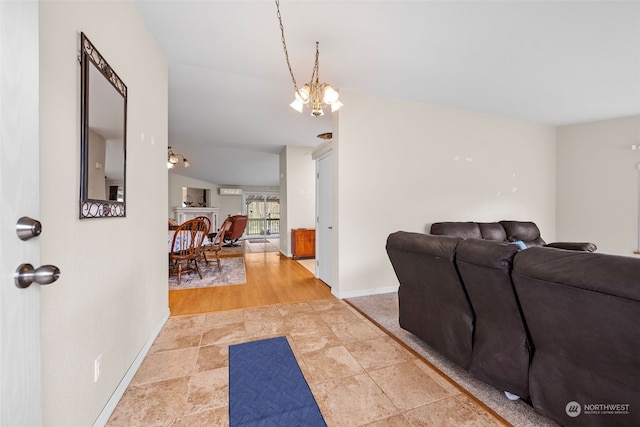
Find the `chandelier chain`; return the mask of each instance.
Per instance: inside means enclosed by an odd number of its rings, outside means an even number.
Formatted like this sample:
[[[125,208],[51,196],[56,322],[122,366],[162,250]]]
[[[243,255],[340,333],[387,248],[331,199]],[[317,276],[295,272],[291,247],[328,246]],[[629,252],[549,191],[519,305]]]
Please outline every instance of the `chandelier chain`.
[[[317,84],[319,80],[319,42],[316,41],[316,51],[314,68],[311,80],[310,81],[312,84],[314,81],[314,73],[315,75],[315,80]]]
[[[297,94],[299,92],[294,74],[292,70],[286,45],[284,30],[281,13],[279,7],[280,3],[279,0],[275,0],[276,5],[277,9],[277,15],[281,32],[281,39],[282,43],[289,72],[293,82],[294,88]],[[318,60],[316,54],[316,65]]]
[[[280,0],[275,0],[282,44],[288,69],[294,86],[295,95],[294,101],[289,105],[296,111],[301,112],[306,104],[311,110],[311,115],[317,117],[324,115],[323,107],[331,106],[331,111],[334,112],[341,108],[343,104],[338,99],[339,95],[336,90],[326,83],[320,83],[319,78],[319,42],[316,40],[316,46],[315,61],[310,81],[299,88],[293,72],[287,48],[284,28],[282,16],[280,9]]]

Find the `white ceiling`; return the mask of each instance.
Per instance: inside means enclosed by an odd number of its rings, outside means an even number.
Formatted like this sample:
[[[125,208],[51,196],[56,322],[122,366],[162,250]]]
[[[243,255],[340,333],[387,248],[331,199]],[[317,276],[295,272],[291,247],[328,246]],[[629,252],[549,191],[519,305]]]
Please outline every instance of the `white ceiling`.
[[[315,41],[320,41],[320,79],[340,89],[380,95],[522,119],[537,123],[560,125],[640,114],[640,1],[602,1],[285,1],[281,8],[290,60],[298,83],[309,80],[315,56]],[[315,147],[321,142],[315,135],[332,130],[330,113],[319,119],[292,111],[293,88],[284,57],[275,5],[273,1],[185,1],[133,0],[169,63],[169,145],[189,159],[192,167],[174,171],[190,177],[224,185],[279,185],[279,153],[285,145]]]

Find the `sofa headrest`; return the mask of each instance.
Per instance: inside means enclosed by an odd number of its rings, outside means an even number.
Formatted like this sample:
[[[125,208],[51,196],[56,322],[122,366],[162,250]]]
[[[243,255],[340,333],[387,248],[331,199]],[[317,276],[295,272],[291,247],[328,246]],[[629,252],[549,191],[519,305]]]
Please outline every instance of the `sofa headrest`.
[[[640,259],[617,255],[582,252],[545,247],[539,247],[520,251],[514,258],[513,267],[514,283],[516,275],[552,283],[589,290],[597,293],[613,295],[640,302],[640,288],[637,281],[640,276]]]
[[[482,235],[478,224],[474,222],[438,222],[432,224],[430,231],[431,235],[442,235],[459,237],[464,239],[471,238],[481,239]]]
[[[452,262],[455,258],[456,247],[463,240],[459,237],[443,236],[436,236],[410,232],[399,231],[388,235],[386,247],[387,252],[392,251],[414,252],[448,260]]]
[[[540,235],[540,231],[536,224],[532,222],[518,221],[500,221],[500,223],[503,227],[506,233],[507,239],[509,242],[521,241],[525,243],[527,247],[534,246],[540,246],[545,244]]]

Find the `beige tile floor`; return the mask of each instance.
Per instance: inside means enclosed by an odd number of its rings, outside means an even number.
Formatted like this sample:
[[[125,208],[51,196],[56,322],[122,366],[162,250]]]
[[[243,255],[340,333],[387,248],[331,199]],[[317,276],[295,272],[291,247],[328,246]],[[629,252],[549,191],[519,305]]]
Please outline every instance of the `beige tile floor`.
[[[280,244],[279,242],[279,238],[270,238],[266,240],[262,240],[262,237],[255,237],[255,238],[239,240],[236,244],[238,246],[227,246],[223,247],[222,254],[226,255],[233,254],[257,253],[266,252],[278,252]]]
[[[486,426],[503,425],[499,420],[461,392],[411,352],[403,347],[345,303],[338,300],[321,300],[309,302],[213,313],[204,315],[171,318],[164,327],[108,422],[107,426],[228,426],[228,345],[276,336],[286,336],[328,426]]]

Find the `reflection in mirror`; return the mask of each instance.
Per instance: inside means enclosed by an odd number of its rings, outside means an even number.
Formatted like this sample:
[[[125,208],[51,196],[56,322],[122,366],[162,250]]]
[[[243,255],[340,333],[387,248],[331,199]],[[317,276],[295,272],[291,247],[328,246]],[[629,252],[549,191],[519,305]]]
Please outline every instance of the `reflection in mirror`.
[[[127,98],[126,87],[83,33],[81,37],[82,52],[81,61],[82,94],[81,143],[81,183],[80,218],[107,217],[125,217],[125,205],[126,183],[125,176],[126,154],[126,108]]]
[[[198,188],[194,188],[182,187],[182,207],[209,207],[209,202],[210,198],[209,196],[210,190]]]

